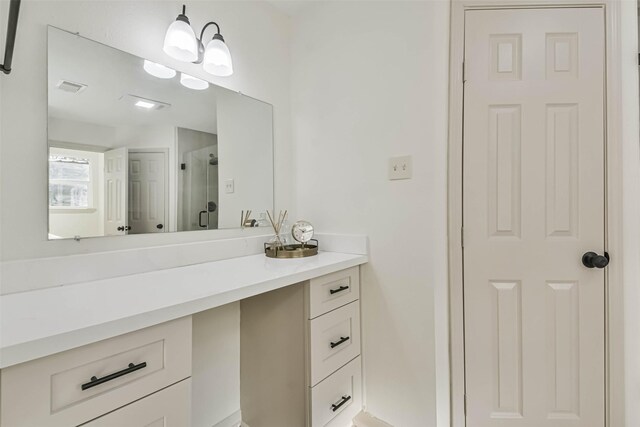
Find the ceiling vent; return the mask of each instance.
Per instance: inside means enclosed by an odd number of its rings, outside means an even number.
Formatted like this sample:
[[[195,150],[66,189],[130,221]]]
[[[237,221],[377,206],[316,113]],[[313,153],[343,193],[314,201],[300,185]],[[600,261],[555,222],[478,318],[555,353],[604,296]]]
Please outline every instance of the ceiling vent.
[[[65,92],[72,93],[76,94],[82,92],[87,86],[87,85],[79,83],[77,83],[65,80],[61,80],[57,83],[56,87],[61,90]]]

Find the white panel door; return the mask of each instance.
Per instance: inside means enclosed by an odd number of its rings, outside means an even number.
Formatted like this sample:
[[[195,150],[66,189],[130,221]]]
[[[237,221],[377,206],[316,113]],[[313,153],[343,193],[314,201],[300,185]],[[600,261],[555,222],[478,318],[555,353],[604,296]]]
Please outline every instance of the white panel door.
[[[129,152],[129,196],[128,203],[129,211],[128,226],[129,234],[166,232],[166,208],[165,203],[167,199],[166,188],[166,161],[164,152]]]
[[[105,200],[104,229],[105,235],[126,235],[127,223],[127,159],[128,155],[127,148],[120,148],[104,152],[105,188],[104,196]]]
[[[602,255],[605,248],[604,125],[604,16],[601,8],[551,8],[547,9],[479,10],[465,12],[464,169],[463,177],[465,358],[468,427],[602,427],[604,423],[605,276],[603,269],[584,267],[581,260],[583,254],[592,250]]]

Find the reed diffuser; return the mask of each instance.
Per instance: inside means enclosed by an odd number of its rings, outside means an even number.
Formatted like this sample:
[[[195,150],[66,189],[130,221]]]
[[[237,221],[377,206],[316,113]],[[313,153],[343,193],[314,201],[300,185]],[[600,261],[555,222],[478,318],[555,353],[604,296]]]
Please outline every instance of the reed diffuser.
[[[280,211],[277,222],[275,222],[271,214],[267,209],[267,214],[275,234],[273,242],[275,246],[275,249],[280,250],[285,250],[285,243],[282,238],[281,233],[282,227],[286,220],[288,214],[288,210]],[[275,211],[274,214],[275,217]]]
[[[316,255],[318,254],[318,241],[313,238],[313,226],[306,221],[299,221],[293,225],[291,231],[287,225],[288,210],[280,211],[277,222],[274,220],[275,216],[275,211],[273,215],[267,210],[267,214],[274,231],[274,236],[271,241],[265,244],[265,253],[267,257],[274,258],[301,258]],[[293,242],[293,240],[294,240],[300,243]]]

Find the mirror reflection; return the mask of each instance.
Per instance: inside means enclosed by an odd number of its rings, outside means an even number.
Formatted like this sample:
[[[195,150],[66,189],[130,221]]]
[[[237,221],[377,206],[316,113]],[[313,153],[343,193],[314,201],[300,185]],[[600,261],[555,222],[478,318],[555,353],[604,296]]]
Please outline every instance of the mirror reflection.
[[[49,26],[48,39],[49,239],[221,229],[240,227],[242,211],[253,210],[253,218],[260,219],[265,211],[273,209],[273,167],[272,106],[268,104],[68,32]]]

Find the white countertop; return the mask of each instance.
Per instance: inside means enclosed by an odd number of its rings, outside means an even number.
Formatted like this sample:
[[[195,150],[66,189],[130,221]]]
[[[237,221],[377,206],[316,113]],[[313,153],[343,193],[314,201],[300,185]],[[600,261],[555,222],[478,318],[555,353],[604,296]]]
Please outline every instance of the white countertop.
[[[0,296],[0,368],[6,367],[98,341],[195,313],[337,271],[366,263],[368,256],[322,251],[318,256],[293,260],[270,259],[261,254],[82,283]]]

